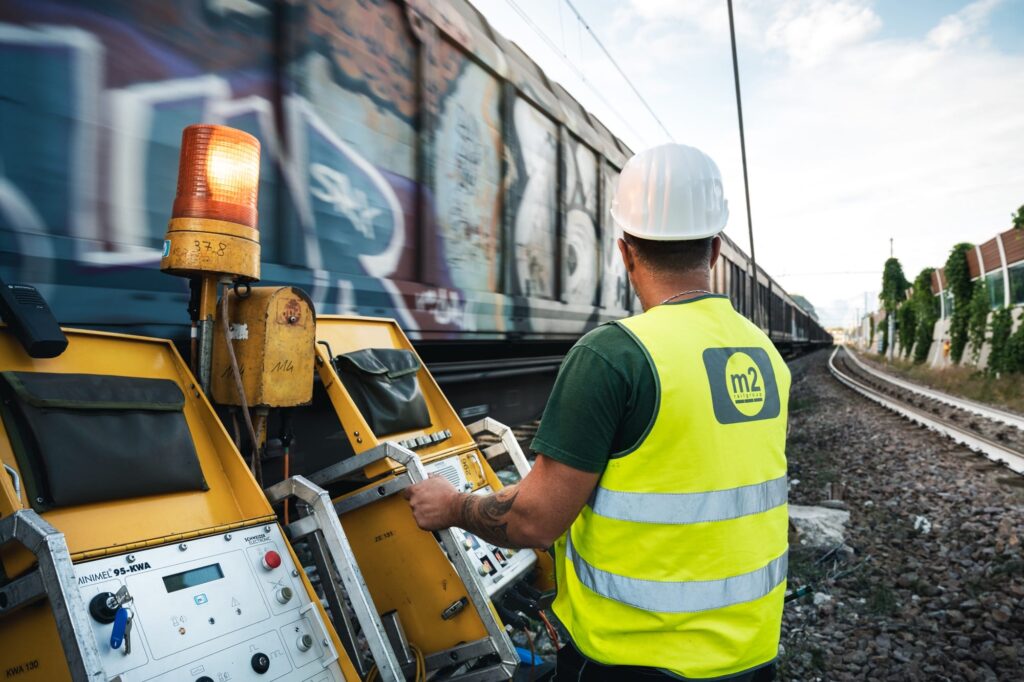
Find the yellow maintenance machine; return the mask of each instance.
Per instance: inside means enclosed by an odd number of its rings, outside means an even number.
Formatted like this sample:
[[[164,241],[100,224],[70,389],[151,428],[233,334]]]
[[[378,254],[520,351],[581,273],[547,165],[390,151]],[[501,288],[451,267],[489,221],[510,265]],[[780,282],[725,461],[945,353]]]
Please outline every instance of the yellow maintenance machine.
[[[299,561],[285,537],[272,509],[191,372],[169,341],[83,331],[60,330],[39,322],[46,303],[20,289],[14,298],[30,303],[14,315],[3,287],[6,328],[0,332],[0,458],[7,473],[0,481],[0,668],[9,680],[143,680],[219,682],[263,679],[332,682],[358,677]],[[259,276],[255,224],[252,158],[258,159],[258,143],[240,132],[201,126],[186,131],[178,198],[165,247],[165,268],[202,278],[203,374],[209,379],[217,280],[243,284]],[[325,519],[323,535],[331,540],[337,573],[355,584],[360,580],[328,498],[314,491],[305,498],[311,516]],[[291,355],[304,358],[313,352],[312,311],[296,319],[294,297],[278,296],[285,333],[272,335],[291,344]],[[308,401],[313,379],[311,360],[304,375],[271,397],[281,405]],[[219,217],[249,222],[242,226],[202,216],[203,203]],[[206,199],[183,200],[183,188]],[[237,378],[237,363],[225,363]],[[219,235],[226,228],[240,235]]]
[[[53,359],[34,359],[4,330],[0,335],[0,389],[4,394],[3,422],[0,426],[0,457],[7,472],[0,482],[0,535],[5,582],[0,588],[0,667],[11,680],[186,680],[207,681],[271,679],[333,681],[353,678],[355,674],[271,508],[188,369],[169,341],[69,330],[67,351]]]
[[[324,682],[340,680],[508,680],[519,662],[506,627],[524,622],[519,609],[536,608],[537,588],[551,587],[551,563],[546,554],[495,547],[456,528],[433,534],[419,530],[400,491],[430,476],[443,476],[463,491],[484,494],[502,487],[488,458],[506,452],[522,477],[530,468],[510,430],[490,419],[465,427],[393,319],[317,316],[307,295],[292,287],[251,287],[260,278],[256,206],[259,149],[257,140],[235,129],[201,125],[184,130],[177,194],[160,267],[191,280],[193,335],[190,368],[168,341],[71,330],[66,341],[55,324],[10,314],[6,287],[0,288],[0,311],[17,323],[0,333],[0,457],[8,474],[0,482],[0,667],[10,679],[230,682],[267,679]],[[278,409],[309,414],[344,438],[323,440],[327,466],[292,476],[286,447],[283,472],[261,491],[269,423]],[[247,435],[228,436],[207,396],[244,420]],[[315,376],[332,409],[310,411]],[[485,432],[499,440],[483,448],[473,438]],[[244,441],[251,452],[248,468],[239,453]],[[283,528],[271,505],[280,505]]]

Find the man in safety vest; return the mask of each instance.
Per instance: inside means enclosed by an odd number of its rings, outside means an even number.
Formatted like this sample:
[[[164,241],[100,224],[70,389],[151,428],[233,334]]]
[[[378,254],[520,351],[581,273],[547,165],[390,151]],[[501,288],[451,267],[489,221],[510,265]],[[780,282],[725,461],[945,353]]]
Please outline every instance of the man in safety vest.
[[[427,531],[457,525],[498,546],[554,548],[558,589],[553,609],[572,639],[559,653],[555,680],[710,679],[761,680],[774,678],[787,570],[787,494],[785,440],[790,374],[766,334],[734,310],[728,298],[711,292],[710,272],[718,257],[728,213],[718,166],[698,149],[670,143],[637,154],[622,169],[612,207],[612,217],[625,234],[617,243],[644,313],[590,331],[570,350],[561,368],[532,448],[538,453],[534,468],[521,482],[488,496],[463,495],[441,477],[415,485],[406,492],[418,524]]]

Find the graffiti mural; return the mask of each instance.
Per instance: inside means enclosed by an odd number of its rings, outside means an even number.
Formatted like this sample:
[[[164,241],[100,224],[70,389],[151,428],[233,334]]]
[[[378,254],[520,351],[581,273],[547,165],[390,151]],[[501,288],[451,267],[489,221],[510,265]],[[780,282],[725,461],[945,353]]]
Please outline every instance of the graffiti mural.
[[[566,214],[563,244],[562,272],[565,301],[593,306],[596,302],[601,261],[598,228],[597,189],[598,185],[597,158],[596,153],[574,138],[565,141],[563,154],[565,169],[564,185]]]
[[[440,23],[429,31],[414,30],[427,5],[389,0],[262,0],[255,2],[128,0],[4,0],[0,7],[0,267],[5,278],[39,285],[63,323],[180,335],[188,284],[159,272],[157,263],[175,189],[181,129],[196,122],[231,124],[254,135],[262,144],[259,209],[264,282],[293,283],[308,290],[319,312],[395,316],[414,339],[501,338],[512,329],[574,336],[596,323],[622,316],[628,288],[614,253],[614,236],[600,233],[598,182],[605,198],[616,169],[558,123],[558,115],[521,98],[503,107],[504,83],[493,65],[500,49],[472,25],[473,11],[461,0],[448,0],[430,15]],[[561,151],[564,173],[559,173],[558,139],[569,140]]]
[[[619,173],[609,163],[601,163],[602,198],[602,214],[604,218],[601,249],[602,264],[601,307],[609,309],[626,309],[629,305],[629,287],[626,270],[618,249],[617,241],[622,235],[622,231],[611,217],[611,203]]]
[[[468,59],[460,56],[460,76],[444,101],[435,135],[436,163],[434,192],[439,230],[447,261],[452,267],[452,280],[455,287],[482,291],[497,291],[499,266],[501,262],[500,237],[501,202],[500,183],[501,134],[498,110],[499,98],[499,82]],[[444,41],[442,53],[456,50]]]
[[[557,189],[557,126],[524,99],[516,98],[513,113],[515,180],[508,196],[514,210],[513,234],[515,242],[516,292],[524,296],[552,298],[554,294],[556,232],[558,212]]]

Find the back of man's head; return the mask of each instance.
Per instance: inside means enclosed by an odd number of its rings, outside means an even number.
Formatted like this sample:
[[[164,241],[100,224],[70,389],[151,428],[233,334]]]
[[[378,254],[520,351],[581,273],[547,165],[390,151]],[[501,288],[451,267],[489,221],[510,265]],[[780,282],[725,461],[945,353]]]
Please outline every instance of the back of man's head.
[[[653,273],[660,274],[681,274],[693,271],[705,271],[710,269],[711,263],[713,237],[688,240],[651,240],[639,238],[624,232],[623,239],[634,251],[639,262]]]

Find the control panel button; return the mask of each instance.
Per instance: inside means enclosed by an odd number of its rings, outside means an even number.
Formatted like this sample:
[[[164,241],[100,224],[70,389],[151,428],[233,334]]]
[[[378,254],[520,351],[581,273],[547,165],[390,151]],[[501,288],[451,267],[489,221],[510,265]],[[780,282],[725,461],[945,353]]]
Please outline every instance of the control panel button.
[[[255,653],[251,659],[251,667],[256,673],[261,675],[266,673],[270,667],[270,659],[265,653]]]
[[[204,675],[196,679],[195,682],[214,682],[214,680],[208,676]]]
[[[263,555],[261,563],[266,570],[273,570],[279,567],[282,563],[281,556],[276,551],[270,550]]]
[[[282,604],[286,604],[292,599],[293,595],[293,590],[288,587],[282,587],[275,592],[275,596],[278,602]]]
[[[308,651],[313,645],[313,640],[310,634],[304,634],[297,638],[296,645],[299,651],[304,652]]]

